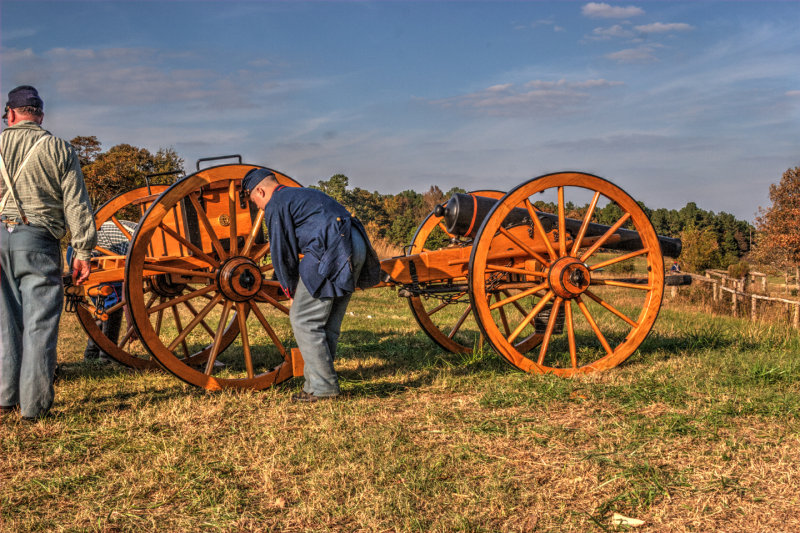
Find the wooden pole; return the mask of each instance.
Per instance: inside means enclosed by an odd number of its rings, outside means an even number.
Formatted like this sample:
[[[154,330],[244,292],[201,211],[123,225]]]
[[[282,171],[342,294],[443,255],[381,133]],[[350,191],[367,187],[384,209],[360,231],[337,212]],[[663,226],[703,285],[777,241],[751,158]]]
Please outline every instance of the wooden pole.
[[[714,302],[718,302],[718,285],[716,281],[715,281],[713,282],[712,283],[712,298]]]
[[[756,306],[757,300],[755,296],[756,295],[752,295],[751,300],[751,321],[755,322],[756,320]]]
[[[793,327],[797,329],[800,324],[800,303],[799,303],[794,306],[793,323]]]
[[[731,299],[732,313],[733,317],[738,317],[737,295],[735,290],[731,291],[731,295],[732,301]]]

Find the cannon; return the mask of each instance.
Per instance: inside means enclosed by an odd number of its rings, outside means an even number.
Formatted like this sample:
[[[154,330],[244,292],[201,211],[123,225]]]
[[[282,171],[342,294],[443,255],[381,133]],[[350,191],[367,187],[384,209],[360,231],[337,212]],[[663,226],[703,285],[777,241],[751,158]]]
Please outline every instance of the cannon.
[[[567,376],[609,369],[623,362],[642,344],[657,318],[666,282],[663,254],[678,257],[680,240],[657,236],[641,206],[619,187],[600,177],[580,172],[562,172],[531,179],[506,193],[487,189],[454,196],[425,217],[402,256],[382,260],[383,281],[377,286],[394,286],[425,333],[444,350],[466,353],[487,344],[513,366],[525,372]],[[210,390],[225,388],[265,389],[302,373],[302,355],[293,347],[286,298],[273,278],[262,212],[239,197],[240,181],[249,170],[259,167],[238,162],[204,168],[171,184],[128,191],[96,210],[96,225],[114,224],[129,240],[125,255],[100,247],[87,283],[65,289],[82,325],[100,347],[121,363],[138,369],[163,368],[187,383]],[[124,312],[122,335],[117,343],[106,338],[97,324],[99,315]],[[120,299],[110,307],[103,304],[105,286],[122,284]],[[615,221],[608,226],[595,222],[599,210],[615,213]],[[134,209],[139,216],[133,232],[120,213]],[[284,186],[301,186],[289,176],[271,169]]]

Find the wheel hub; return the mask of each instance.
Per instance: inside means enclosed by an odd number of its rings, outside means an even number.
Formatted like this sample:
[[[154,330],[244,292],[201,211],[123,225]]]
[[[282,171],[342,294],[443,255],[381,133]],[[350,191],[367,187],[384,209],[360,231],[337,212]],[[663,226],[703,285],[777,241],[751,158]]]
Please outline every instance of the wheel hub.
[[[181,295],[186,287],[186,284],[173,282],[172,277],[166,274],[161,274],[151,277],[152,289],[160,296],[168,298],[173,298]]]
[[[548,281],[553,292],[558,296],[565,299],[571,299],[576,297],[583,293],[589,286],[591,282],[591,276],[588,267],[582,262],[576,258],[572,257],[566,257],[558,260],[552,264],[548,273]]]
[[[218,285],[224,296],[231,300],[239,302],[248,300],[254,298],[261,288],[262,284],[262,275],[258,266],[253,261],[246,257],[233,257],[225,262],[219,270],[217,278]]]

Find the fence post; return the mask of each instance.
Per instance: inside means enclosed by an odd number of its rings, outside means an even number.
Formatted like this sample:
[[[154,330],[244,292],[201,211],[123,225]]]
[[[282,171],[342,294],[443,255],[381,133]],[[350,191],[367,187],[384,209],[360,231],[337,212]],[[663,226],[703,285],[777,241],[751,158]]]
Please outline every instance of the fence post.
[[[795,304],[794,308],[793,323],[793,327],[797,329],[800,324],[800,303],[796,304]]]
[[[718,302],[718,285],[716,281],[712,281],[712,298],[714,302]]]
[[[757,300],[755,296],[756,295],[752,295],[751,300],[751,321],[755,322],[756,320],[756,306]]]
[[[737,295],[737,294],[734,288],[731,293],[732,299],[732,314],[734,318],[738,317]]]
[[[762,287],[762,289],[765,295],[768,295],[767,286],[767,276],[765,275],[761,277]]]

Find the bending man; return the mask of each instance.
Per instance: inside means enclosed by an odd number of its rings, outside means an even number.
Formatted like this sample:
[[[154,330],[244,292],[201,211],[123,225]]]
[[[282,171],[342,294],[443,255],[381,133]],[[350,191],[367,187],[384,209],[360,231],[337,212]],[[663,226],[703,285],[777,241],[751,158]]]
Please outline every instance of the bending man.
[[[290,320],[297,343],[304,360],[305,385],[302,392],[292,396],[293,401],[311,402],[340,395],[340,389],[333,363],[336,353],[341,324],[354,288],[368,288],[378,283],[380,276],[380,264],[361,223],[336,201],[319,190],[299,187],[286,187],[278,183],[273,173],[265,169],[253,169],[242,179],[242,190],[254,204],[265,211],[264,219],[269,231],[270,251],[277,278],[287,296],[292,300]]]

